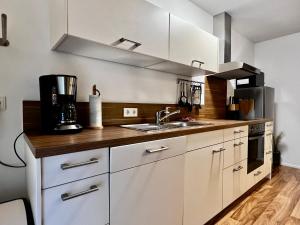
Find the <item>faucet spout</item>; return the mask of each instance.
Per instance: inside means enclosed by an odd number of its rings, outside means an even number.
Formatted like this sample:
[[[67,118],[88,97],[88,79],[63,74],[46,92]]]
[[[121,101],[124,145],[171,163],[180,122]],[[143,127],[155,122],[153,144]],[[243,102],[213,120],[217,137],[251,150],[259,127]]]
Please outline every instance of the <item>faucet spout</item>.
[[[181,113],[180,112],[180,110],[175,110],[177,111],[170,112],[167,110],[164,110],[156,112],[156,124],[159,125],[160,125],[161,122],[166,119],[173,115]],[[162,112],[163,114],[164,112],[165,116],[161,117]]]

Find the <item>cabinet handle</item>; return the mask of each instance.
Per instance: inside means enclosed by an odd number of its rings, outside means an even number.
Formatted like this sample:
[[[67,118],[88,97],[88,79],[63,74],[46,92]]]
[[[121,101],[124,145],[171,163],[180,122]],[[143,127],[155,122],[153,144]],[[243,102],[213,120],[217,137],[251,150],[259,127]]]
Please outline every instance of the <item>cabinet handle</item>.
[[[238,168],[234,168],[233,171],[233,172],[237,172],[241,170],[242,169],[244,168],[242,166],[238,166]]]
[[[244,131],[243,130],[239,130],[239,133],[243,133]]]
[[[199,63],[199,67],[200,69],[202,65],[205,64],[204,62],[196,60],[192,60],[191,66],[193,66],[194,63]]]
[[[266,152],[266,154],[271,154],[272,152],[273,151],[270,151]]]
[[[265,136],[272,136],[272,134],[270,133]]]
[[[253,175],[256,176],[257,176],[261,174],[263,172],[259,171]]]
[[[169,149],[169,147],[163,146],[161,148],[155,149],[146,149],[146,152],[149,153],[153,153],[167,150]]]
[[[129,49],[132,50],[142,45],[141,43],[134,41],[124,38],[120,38],[119,41],[119,43],[128,42],[133,44],[133,46]]]
[[[213,150],[212,153],[214,154],[219,153],[226,150],[225,148],[221,148],[218,150]]]
[[[99,190],[99,186],[101,185],[91,185],[89,189],[78,193],[73,194],[67,193],[62,194],[61,197],[62,201],[66,201],[74,198],[88,194]]]
[[[234,131],[234,134],[238,134],[241,133],[240,130],[238,131]]]
[[[70,169],[74,168],[88,165],[98,163],[99,161],[99,159],[95,158],[91,158],[89,161],[77,163],[72,164],[68,163],[61,164],[61,169],[64,170]]]
[[[234,147],[240,146],[244,144],[243,142],[239,142],[238,144],[234,144]]]

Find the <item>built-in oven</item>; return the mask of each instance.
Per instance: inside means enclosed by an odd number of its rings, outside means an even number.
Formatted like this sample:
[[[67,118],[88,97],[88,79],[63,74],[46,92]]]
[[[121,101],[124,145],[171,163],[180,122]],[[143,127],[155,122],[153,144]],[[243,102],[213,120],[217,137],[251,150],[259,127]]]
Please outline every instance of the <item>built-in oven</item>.
[[[247,173],[249,173],[258,168],[264,164],[264,143],[265,123],[259,123],[257,124],[253,124],[249,125],[248,149],[248,158]]]

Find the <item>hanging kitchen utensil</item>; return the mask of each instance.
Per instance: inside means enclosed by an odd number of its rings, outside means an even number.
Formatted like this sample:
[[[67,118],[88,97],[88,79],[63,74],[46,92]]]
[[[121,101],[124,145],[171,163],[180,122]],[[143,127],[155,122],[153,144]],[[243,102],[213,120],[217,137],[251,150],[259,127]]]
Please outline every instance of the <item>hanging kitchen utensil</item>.
[[[189,87],[189,92],[190,96],[189,97],[189,101],[190,101],[188,106],[186,107],[188,107],[188,111],[191,112],[192,112],[193,108],[193,103],[194,105],[193,101],[193,97],[194,87],[193,89],[194,85],[190,84]]]
[[[180,82],[181,90],[180,98],[179,101],[178,105],[181,107],[185,107],[186,106],[187,98],[185,92],[185,86],[184,82]]]
[[[185,83],[186,97],[186,101],[185,105],[188,109],[189,108],[191,103],[190,100],[190,87],[188,82]]]
[[[5,14],[1,14],[2,30],[2,38],[0,38],[0,46],[4,46],[5,47],[9,46],[9,41],[7,39],[7,15]]]

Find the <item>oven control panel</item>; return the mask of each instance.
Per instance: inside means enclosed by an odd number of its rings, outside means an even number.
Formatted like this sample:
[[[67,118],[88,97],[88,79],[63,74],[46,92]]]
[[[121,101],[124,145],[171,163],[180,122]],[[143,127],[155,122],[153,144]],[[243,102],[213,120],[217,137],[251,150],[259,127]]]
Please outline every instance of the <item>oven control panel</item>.
[[[264,134],[265,130],[265,123],[259,123],[257,124],[253,124],[249,125],[249,136],[254,136],[262,134]]]

